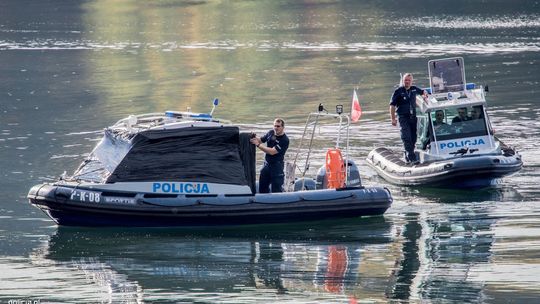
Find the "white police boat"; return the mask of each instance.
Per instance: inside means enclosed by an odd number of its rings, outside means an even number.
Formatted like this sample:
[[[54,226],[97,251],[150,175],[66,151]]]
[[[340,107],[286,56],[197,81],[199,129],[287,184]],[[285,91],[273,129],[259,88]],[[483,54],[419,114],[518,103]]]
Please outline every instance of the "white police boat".
[[[465,82],[465,75],[463,57],[432,60],[428,62],[430,79],[429,97],[425,100],[420,96],[416,99],[418,118],[418,137],[416,151],[418,163],[405,163],[402,152],[383,147],[376,148],[368,154],[367,163],[381,176],[386,180],[397,185],[446,187],[451,188],[480,188],[497,184],[501,178],[519,171],[522,166],[521,156],[513,148],[506,145],[495,136],[489,120],[485,95],[487,88]]]
[[[60,226],[136,226],[140,227],[207,226],[277,223],[354,217],[383,214],[392,203],[392,197],[386,188],[361,186],[359,175],[352,184],[341,172],[330,172],[323,177],[319,186],[310,186],[309,179],[292,180],[291,192],[263,194],[256,193],[255,148],[249,141],[252,133],[240,131],[239,127],[212,117],[213,110],[210,114],[172,111],[132,116],[121,120],[104,131],[104,136],[91,153],[71,176],[64,176],[55,182],[37,185],[31,188],[28,194],[29,202],[42,210]],[[341,163],[351,172],[351,165]]]

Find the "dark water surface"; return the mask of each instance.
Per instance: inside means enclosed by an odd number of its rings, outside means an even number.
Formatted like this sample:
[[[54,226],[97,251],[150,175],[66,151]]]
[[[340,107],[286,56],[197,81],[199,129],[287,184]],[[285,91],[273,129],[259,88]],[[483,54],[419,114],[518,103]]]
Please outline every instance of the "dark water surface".
[[[540,73],[540,5],[538,1],[334,1],[330,0],[278,1],[54,1],[0,1],[0,192],[0,304],[15,300],[80,303],[105,302],[292,303],[382,303],[390,302],[477,303],[535,303],[540,296],[540,110],[539,89]],[[207,111],[214,96],[223,101],[215,114],[258,132],[264,132],[277,114],[285,119],[292,143],[299,138],[306,115],[322,102],[330,108],[339,103],[349,106],[354,87],[358,87],[364,115],[352,131],[353,158],[359,163],[364,185],[387,185],[396,199],[384,217],[289,225],[201,230],[60,228],[24,199],[30,186],[55,179],[65,171],[72,172],[97,142],[101,129],[130,114],[179,110]],[[418,85],[427,86],[427,60],[458,55],[465,58],[468,81],[490,85],[489,112],[498,136],[519,150],[524,160],[524,169],[491,189],[475,191],[445,190],[389,186],[365,165],[364,159],[374,146],[400,146],[398,130],[389,125],[387,101],[402,72],[413,72]],[[316,143],[319,158],[330,143],[323,130]],[[312,162],[313,171],[323,161]]]

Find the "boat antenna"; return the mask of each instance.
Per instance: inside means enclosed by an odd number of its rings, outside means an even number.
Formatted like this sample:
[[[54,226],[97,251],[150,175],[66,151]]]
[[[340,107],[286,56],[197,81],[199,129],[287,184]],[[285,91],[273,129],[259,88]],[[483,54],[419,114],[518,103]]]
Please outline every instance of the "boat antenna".
[[[218,105],[219,103],[219,99],[217,98],[216,97],[213,101],[213,107],[210,113],[209,114],[211,117],[215,109]]]

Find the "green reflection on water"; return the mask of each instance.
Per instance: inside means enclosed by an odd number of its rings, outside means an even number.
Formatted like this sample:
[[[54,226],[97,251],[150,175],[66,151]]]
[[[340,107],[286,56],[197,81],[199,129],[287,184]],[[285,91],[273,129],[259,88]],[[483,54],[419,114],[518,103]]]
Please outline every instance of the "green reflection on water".
[[[340,4],[329,5],[312,1],[289,4],[276,1],[254,2],[235,2],[225,1],[191,2],[163,1],[152,3],[133,1],[110,2],[106,1],[94,1],[83,6],[85,12],[83,19],[86,29],[84,38],[99,45],[95,51],[86,52],[91,68],[90,81],[97,97],[97,108],[105,114],[118,117],[118,113],[135,113],[161,111],[168,109],[183,110],[189,107],[194,111],[207,111],[211,100],[216,97],[221,98],[223,106],[218,115],[231,120],[253,121],[278,116],[292,117],[301,116],[301,120],[321,102],[330,105],[349,104],[353,87],[370,88],[384,75],[367,71],[378,70],[373,62],[355,59],[355,54],[331,45],[353,36],[374,35],[375,27],[355,27],[353,31],[340,13],[343,9]],[[320,42],[311,49],[312,44],[320,41],[322,36],[327,41],[321,45],[331,49],[332,55],[322,51]],[[363,14],[376,15],[375,7],[365,6]],[[364,77],[369,77],[369,83],[361,82]]]

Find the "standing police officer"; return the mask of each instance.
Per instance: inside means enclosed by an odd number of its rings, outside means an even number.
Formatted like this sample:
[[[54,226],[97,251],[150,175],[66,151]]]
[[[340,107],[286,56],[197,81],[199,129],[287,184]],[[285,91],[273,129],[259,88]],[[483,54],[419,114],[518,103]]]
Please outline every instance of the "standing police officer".
[[[406,73],[403,77],[403,85],[396,89],[392,95],[389,108],[392,126],[396,126],[399,119],[401,137],[405,151],[405,158],[407,162],[417,162],[416,156],[414,150],[417,137],[416,97],[417,94],[422,94],[425,99],[427,96],[427,92],[415,86],[412,86],[413,78],[412,74]],[[398,119],[396,119],[396,114],[397,112]]]
[[[277,117],[274,121],[273,129],[260,138],[254,137],[249,141],[265,153],[265,161],[263,167],[260,172],[259,181],[259,193],[269,193],[271,188],[271,193],[283,192],[284,176],[284,157],[289,145],[289,140],[284,131],[284,121]],[[266,142],[266,146],[260,145]]]

